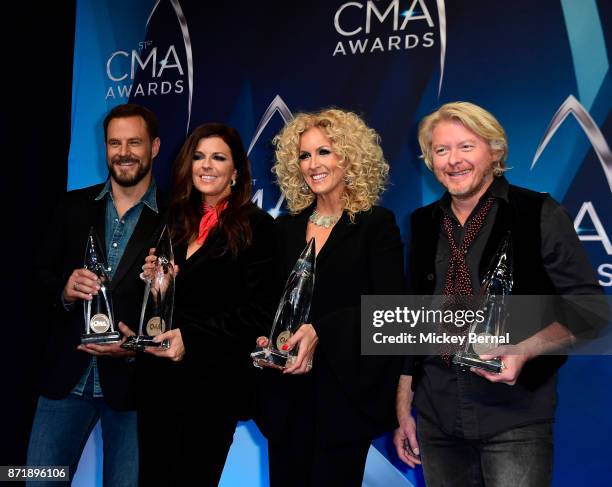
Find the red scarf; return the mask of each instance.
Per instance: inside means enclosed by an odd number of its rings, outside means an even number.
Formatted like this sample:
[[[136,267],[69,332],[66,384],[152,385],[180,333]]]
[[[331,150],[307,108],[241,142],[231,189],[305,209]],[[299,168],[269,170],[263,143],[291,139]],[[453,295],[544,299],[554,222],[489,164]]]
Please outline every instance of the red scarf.
[[[204,203],[202,205],[202,215],[199,226],[198,236],[196,241],[199,246],[203,245],[210,232],[218,223],[220,214],[227,206],[227,200],[223,204],[216,206],[211,206]]]

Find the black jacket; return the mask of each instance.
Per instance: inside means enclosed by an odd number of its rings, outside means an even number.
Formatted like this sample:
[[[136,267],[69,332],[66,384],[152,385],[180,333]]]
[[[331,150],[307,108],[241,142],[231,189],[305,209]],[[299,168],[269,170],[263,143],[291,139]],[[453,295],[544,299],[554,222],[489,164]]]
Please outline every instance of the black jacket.
[[[345,438],[349,435],[370,436],[392,428],[395,423],[394,402],[402,358],[390,356],[361,356],[360,309],[362,295],[399,294],[404,292],[402,243],[393,213],[381,207],[373,207],[370,211],[357,214],[353,224],[345,212],[335,226],[316,259],[315,284],[309,321],[315,328],[319,337],[312,373],[302,376],[282,376],[275,371],[266,374],[268,378],[264,383],[263,411],[260,422],[265,434],[272,438],[283,438],[290,429],[286,421],[303,421],[298,417],[292,417],[292,413],[300,408],[302,403],[314,399],[306,397],[314,389],[316,397],[325,434]],[[277,231],[279,235],[279,250],[283,267],[283,276],[287,277],[306,244],[306,230],[312,207],[294,216],[282,216],[277,219]],[[362,420],[361,425],[353,423],[349,432],[342,425],[344,417],[354,417],[344,409],[347,403]],[[287,400],[294,405],[282,406]],[[320,382],[312,386],[311,381]]]
[[[272,217],[253,204],[248,209],[253,243],[236,257],[225,251],[226,239],[219,227],[212,231],[201,248],[186,260],[187,245],[183,244],[174,249],[175,261],[180,269],[176,279],[173,327],[180,329],[185,348],[184,360],[177,363],[145,355],[138,358],[139,385],[142,389],[143,409],[151,402],[171,400],[175,404],[186,401],[202,411],[216,411],[228,416],[245,417],[249,415],[254,369],[250,356],[255,347],[256,338],[269,333],[280,292],[280,283],[275,255],[275,235]],[[213,390],[215,400],[209,400]]]
[[[93,226],[99,238],[103,239],[105,234],[105,220],[106,198],[95,200],[105,184],[100,184],[67,193],[47,222],[47,230],[40,244],[40,253],[36,256],[35,271],[40,292],[36,301],[39,311],[37,333],[45,334],[47,338],[41,372],[40,391],[44,396],[54,399],[65,398],[81,378],[89,364],[92,356],[76,349],[84,329],[83,302],[79,301],[67,312],[61,302],[61,293],[69,276],[75,269],[83,267],[85,247],[89,230]],[[163,212],[162,197],[157,191],[158,214],[145,205],[110,285],[115,323],[122,321],[137,331],[144,286],[139,277],[144,258],[159,232]],[[104,397],[108,405],[116,409],[130,409],[134,407],[131,387],[134,365],[122,358],[98,357],[99,374]]]

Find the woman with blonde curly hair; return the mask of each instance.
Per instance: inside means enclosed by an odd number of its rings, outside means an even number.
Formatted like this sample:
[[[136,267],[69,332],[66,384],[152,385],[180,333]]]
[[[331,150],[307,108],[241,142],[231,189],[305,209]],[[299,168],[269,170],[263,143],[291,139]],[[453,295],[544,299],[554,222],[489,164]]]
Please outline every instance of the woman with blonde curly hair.
[[[379,135],[354,113],[337,109],[328,109],[315,113],[298,114],[275,138],[276,163],[273,169],[290,211],[276,220],[281,261],[286,278],[306,243],[314,236],[316,244],[316,276],[309,323],[301,326],[287,343],[288,349],[298,347],[297,360],[281,374],[273,370],[263,371],[259,424],[269,441],[270,485],[314,486],[361,486],[366,458],[372,438],[394,426],[394,397],[401,364],[395,357],[365,356],[360,355],[360,301],[362,295],[381,294],[397,294],[403,291],[403,254],[399,231],[392,211],[374,205],[384,188],[389,168],[379,144]],[[257,344],[265,346],[266,338],[260,337]]]

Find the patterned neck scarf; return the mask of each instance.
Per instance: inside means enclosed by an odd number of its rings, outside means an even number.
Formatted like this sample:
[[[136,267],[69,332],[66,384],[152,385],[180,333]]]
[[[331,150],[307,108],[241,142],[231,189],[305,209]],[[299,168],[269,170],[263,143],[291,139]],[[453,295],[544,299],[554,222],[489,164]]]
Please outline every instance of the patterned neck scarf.
[[[227,200],[221,206],[211,206],[203,203],[201,208],[202,212],[202,216],[200,221],[198,235],[196,241],[199,245],[203,245],[210,232],[218,223],[220,214],[227,206]]]
[[[477,213],[469,222],[466,229],[462,243],[458,247],[453,234],[453,222],[448,214],[444,213],[443,227],[445,231],[451,251],[444,289],[444,295],[463,295],[468,296],[473,294],[473,290],[470,276],[466,261],[466,256],[470,248],[484,223],[485,219],[493,204],[494,200],[494,196],[489,196]]]
[[[465,309],[470,306],[470,299],[461,299],[460,296],[473,296],[473,289],[470,275],[466,260],[466,256],[481,228],[494,202],[494,197],[490,195],[467,225],[461,245],[457,245],[453,233],[454,223],[448,214],[444,213],[443,225],[451,251],[444,289],[444,294],[450,296],[445,305],[445,309]],[[453,325],[442,325],[443,332],[466,337],[470,326],[457,327]],[[446,365],[450,366],[452,356],[460,347],[456,345],[444,345],[441,350],[443,359]]]

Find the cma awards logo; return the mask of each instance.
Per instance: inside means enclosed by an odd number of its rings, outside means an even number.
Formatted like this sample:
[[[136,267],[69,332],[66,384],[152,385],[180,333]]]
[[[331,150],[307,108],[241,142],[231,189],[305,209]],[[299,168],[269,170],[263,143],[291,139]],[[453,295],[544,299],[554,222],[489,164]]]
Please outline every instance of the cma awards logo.
[[[150,40],[139,42],[137,49],[114,51],[108,58],[106,62],[106,75],[110,85],[106,90],[105,100],[158,96],[187,93],[187,118],[186,129],[188,130],[190,122],[193,96],[193,62],[192,45],[186,17],[178,0],[168,0],[181,34],[183,46],[179,46],[184,52],[185,56],[182,61],[178,54],[176,45],[172,44],[166,47],[157,46]],[[162,0],[157,0],[150,12],[145,27],[148,27]],[[137,75],[144,80],[136,82]]]
[[[184,92],[184,79],[164,80],[164,76],[168,76],[172,72],[179,76],[184,77],[184,70],[178,56],[174,45],[169,46],[165,53],[152,45],[152,41],[144,41],[139,43],[139,49],[133,49],[129,52],[121,50],[112,53],[106,63],[106,76],[111,83],[106,92],[105,99],[125,98],[143,96],[156,96],[174,93],[179,94]],[[151,81],[133,84],[138,69],[149,74]],[[121,59],[128,62],[120,62]]]
[[[533,169],[538,159],[558,129],[569,115],[573,115],[588,138],[601,166],[612,195],[612,152],[600,129],[589,113],[574,96],[570,94],[554,115],[537,148],[531,167]],[[584,201],[581,206],[574,220],[574,227],[581,241],[599,242],[608,256],[612,256],[612,243],[595,206],[592,201]],[[612,263],[602,263],[597,268],[600,285],[608,287],[612,286]],[[591,221],[593,229],[592,233],[585,233],[583,223],[586,217]]]
[[[412,0],[407,10],[400,5],[400,0],[393,0],[387,3],[379,1],[368,0],[367,2],[347,2],[341,5],[334,14],[333,23],[335,30],[341,37],[336,43],[332,56],[364,55],[407,50],[418,48],[432,48],[435,44],[435,23],[425,0]],[[446,46],[446,12],[444,0],[436,0],[440,53],[440,71],[439,92],[442,84]]]

